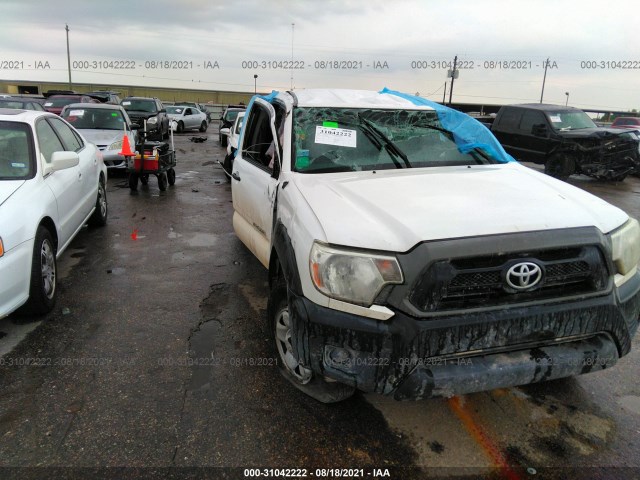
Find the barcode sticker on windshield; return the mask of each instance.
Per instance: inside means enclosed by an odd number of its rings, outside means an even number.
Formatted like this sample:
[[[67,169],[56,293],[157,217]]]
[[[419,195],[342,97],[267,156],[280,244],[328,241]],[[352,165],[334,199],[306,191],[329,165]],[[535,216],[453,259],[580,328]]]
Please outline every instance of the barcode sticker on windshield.
[[[316,126],[315,139],[315,143],[356,148],[356,130],[352,130],[320,126]]]
[[[131,105],[131,101],[122,101],[121,104],[124,105]]]
[[[551,122],[556,123],[562,123],[562,120],[560,116],[555,116],[551,115],[550,118]]]
[[[84,110],[72,110],[69,112],[69,116],[83,116],[84,114]]]
[[[53,102],[46,102],[45,101],[44,106],[52,106],[53,104]]]

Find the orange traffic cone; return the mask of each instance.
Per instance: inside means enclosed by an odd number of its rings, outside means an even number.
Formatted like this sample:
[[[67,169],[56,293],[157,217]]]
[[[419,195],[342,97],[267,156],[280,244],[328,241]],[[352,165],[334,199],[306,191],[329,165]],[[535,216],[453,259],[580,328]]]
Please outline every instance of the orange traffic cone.
[[[134,152],[131,151],[129,140],[127,135],[124,135],[123,138],[122,147],[122,151],[119,152],[119,155],[126,156],[134,156]]]

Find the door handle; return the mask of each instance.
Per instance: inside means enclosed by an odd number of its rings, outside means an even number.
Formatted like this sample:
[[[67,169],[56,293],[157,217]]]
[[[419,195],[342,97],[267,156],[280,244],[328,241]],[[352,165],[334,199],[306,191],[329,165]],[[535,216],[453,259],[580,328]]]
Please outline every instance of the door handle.
[[[241,179],[238,173],[237,172],[233,172],[232,174],[232,178],[233,178],[238,181],[241,181]]]

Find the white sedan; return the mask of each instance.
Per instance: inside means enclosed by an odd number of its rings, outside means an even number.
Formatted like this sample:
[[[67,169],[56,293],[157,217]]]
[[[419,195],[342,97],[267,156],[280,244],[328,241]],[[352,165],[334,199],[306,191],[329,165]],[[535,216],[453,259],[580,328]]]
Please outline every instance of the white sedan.
[[[179,133],[183,132],[184,130],[197,129],[201,132],[205,132],[208,126],[207,115],[195,107],[183,106],[167,106],[166,108],[167,114],[170,119],[172,129]]]
[[[105,225],[107,220],[107,204],[106,189],[107,171],[101,155],[96,146],[88,142],[72,127],[58,116],[47,112],[0,109],[0,279],[0,319],[21,307],[25,313],[38,315],[46,313],[55,305],[56,293],[57,260],[86,222],[96,226]]]

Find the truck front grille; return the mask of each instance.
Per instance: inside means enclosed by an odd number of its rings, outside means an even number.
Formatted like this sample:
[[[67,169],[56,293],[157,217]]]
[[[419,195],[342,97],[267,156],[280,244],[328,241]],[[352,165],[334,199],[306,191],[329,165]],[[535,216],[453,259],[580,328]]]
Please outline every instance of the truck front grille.
[[[608,274],[606,265],[598,247],[594,246],[558,249],[533,252],[522,252],[457,259],[440,260],[433,263],[418,277],[410,291],[409,300],[416,308],[424,312],[432,312],[522,303],[539,300],[560,298],[597,292],[607,287]],[[511,287],[507,281],[508,272],[511,267],[523,262],[536,265],[542,270],[542,278],[534,287],[517,290]]]

